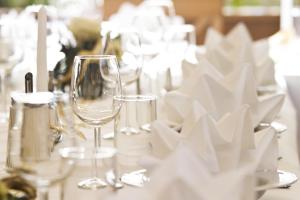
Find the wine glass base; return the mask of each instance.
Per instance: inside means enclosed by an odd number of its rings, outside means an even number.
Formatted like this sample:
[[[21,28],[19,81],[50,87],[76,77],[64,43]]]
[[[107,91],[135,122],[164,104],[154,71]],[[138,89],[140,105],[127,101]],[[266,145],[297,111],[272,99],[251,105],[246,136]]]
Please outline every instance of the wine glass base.
[[[131,186],[140,187],[144,187],[145,183],[149,182],[150,180],[151,179],[144,174],[145,173],[139,173],[138,171],[136,172],[126,173],[121,176],[121,182],[122,182],[127,185]]]
[[[119,181],[117,182],[113,185],[111,186],[115,189],[121,189],[125,186],[122,184],[123,183]]]
[[[122,129],[121,128],[121,133],[127,135],[135,135],[140,134],[140,131],[137,129],[130,127],[126,127]]]
[[[116,190],[120,189],[124,187],[123,183],[119,180],[120,179],[116,177],[114,171],[111,170],[107,172],[106,175],[106,180],[109,185],[114,189]]]
[[[143,125],[139,128],[142,130],[147,132],[151,132],[151,125],[150,124],[147,124]]]
[[[111,133],[103,134],[102,138],[105,140],[110,140],[114,139],[114,133],[113,132],[109,132]]]
[[[107,183],[98,178],[94,177],[95,178],[91,178],[81,181],[77,184],[78,188],[88,190],[95,190],[106,187],[107,185]]]

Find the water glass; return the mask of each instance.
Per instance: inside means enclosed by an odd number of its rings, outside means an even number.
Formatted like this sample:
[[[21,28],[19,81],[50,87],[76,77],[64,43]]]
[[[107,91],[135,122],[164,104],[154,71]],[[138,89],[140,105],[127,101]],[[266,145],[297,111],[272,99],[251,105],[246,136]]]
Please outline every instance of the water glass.
[[[121,180],[127,184],[132,185],[138,186],[143,184],[143,180],[148,180],[138,172],[144,172],[145,170],[140,167],[138,163],[139,159],[143,156],[149,155],[151,152],[150,138],[151,134],[151,123],[156,120],[157,116],[157,96],[152,96],[135,95],[131,96],[118,96],[113,99],[118,102],[122,102],[122,107],[119,114],[115,120],[115,144],[118,150],[118,166],[119,174],[121,174]]]

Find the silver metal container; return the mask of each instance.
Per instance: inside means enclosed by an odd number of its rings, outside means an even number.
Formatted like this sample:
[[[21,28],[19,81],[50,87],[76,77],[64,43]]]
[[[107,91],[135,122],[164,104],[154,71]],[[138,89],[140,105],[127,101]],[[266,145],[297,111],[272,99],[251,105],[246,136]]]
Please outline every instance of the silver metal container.
[[[34,93],[13,93],[11,96],[11,101],[9,123],[9,127],[7,151],[7,167],[13,167],[15,162],[21,161],[41,161],[49,159],[52,146],[53,148],[52,115],[55,110],[54,105],[54,97],[52,93],[48,92],[38,92]]]

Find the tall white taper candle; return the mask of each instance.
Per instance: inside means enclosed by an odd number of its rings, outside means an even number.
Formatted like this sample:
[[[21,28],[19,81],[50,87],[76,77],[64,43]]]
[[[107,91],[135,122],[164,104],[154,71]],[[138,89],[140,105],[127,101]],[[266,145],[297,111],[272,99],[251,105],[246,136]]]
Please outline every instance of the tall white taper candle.
[[[281,5],[280,22],[280,26],[281,30],[288,31],[293,27],[293,18],[292,14],[293,6],[293,0],[281,0]]]
[[[48,80],[47,59],[47,18],[46,9],[42,6],[39,11],[38,14],[38,30],[37,51],[37,68],[36,81],[36,85],[37,91],[48,91]]]

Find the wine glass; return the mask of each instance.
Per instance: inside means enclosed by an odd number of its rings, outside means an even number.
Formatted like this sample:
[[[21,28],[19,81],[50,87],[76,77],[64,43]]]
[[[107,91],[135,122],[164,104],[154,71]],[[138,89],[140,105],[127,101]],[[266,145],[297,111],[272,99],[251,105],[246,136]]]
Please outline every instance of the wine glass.
[[[71,89],[71,102],[72,108],[77,117],[81,120],[94,128],[94,144],[95,148],[99,148],[101,145],[101,126],[113,120],[118,113],[121,107],[121,103],[114,103],[113,98],[117,95],[122,95],[122,87],[117,58],[113,55],[86,55],[82,56],[75,56],[74,65],[72,72]],[[107,185],[104,181],[97,177],[97,160],[94,158],[92,177],[86,179],[78,183],[78,187],[84,189],[95,189],[104,187]]]
[[[75,147],[77,143],[75,135],[71,133],[67,134],[63,134],[63,140],[56,144],[53,132],[57,132],[56,125],[51,120],[51,115],[55,108],[52,93],[46,92],[39,92],[30,94],[22,93],[14,93],[12,96],[12,105],[10,108],[10,115],[7,152],[7,171],[18,175],[28,181],[38,189],[40,199],[44,200],[48,200],[48,190],[50,186],[61,182],[67,178],[72,172],[75,162],[71,159],[62,156],[62,154],[66,148]]]
[[[142,71],[143,61],[143,55],[142,53],[140,37],[137,31],[132,28],[120,29],[112,28],[102,33],[102,37],[103,43],[102,53],[105,55],[116,55],[117,61],[118,59],[120,69],[119,70],[122,83],[124,87],[129,85],[137,81]]]

